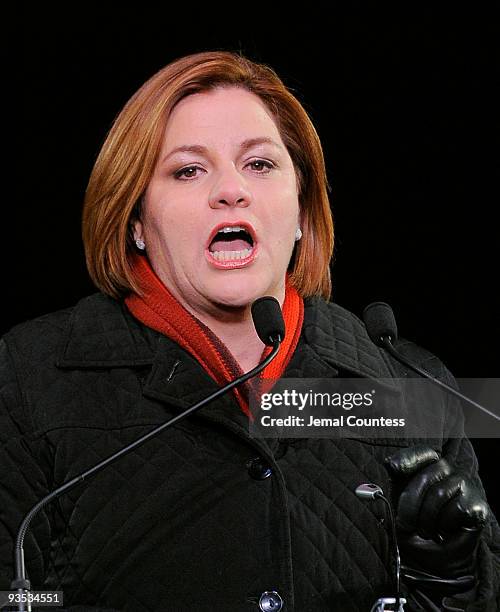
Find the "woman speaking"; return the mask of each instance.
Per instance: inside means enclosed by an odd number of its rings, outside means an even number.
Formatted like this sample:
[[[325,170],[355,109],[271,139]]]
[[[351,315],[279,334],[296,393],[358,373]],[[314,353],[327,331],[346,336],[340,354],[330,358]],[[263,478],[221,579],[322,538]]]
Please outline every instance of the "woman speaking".
[[[116,119],[95,164],[86,193],[83,216],[83,236],[89,273],[100,291],[70,308],[15,327],[2,340],[0,557],[1,589],[12,588],[14,538],[25,513],[48,493],[255,366],[270,352],[255,331],[250,308],[257,298],[273,296],[281,305],[286,331],[277,357],[260,373],[261,378],[402,377],[401,366],[372,342],[359,318],[329,300],[333,229],[321,143],[307,113],[271,68],[229,52],[204,52],[178,59],[158,72],[137,91]],[[408,610],[495,610],[499,586],[500,530],[486,503],[471,443],[464,437],[444,437],[427,445],[357,439],[264,439],[249,435],[249,390],[242,385],[130,453],[42,509],[25,536],[25,561],[32,590],[62,590],[65,610],[176,611],[369,611],[376,600],[394,591],[390,519],[385,505],[361,500],[354,491],[362,483],[377,483],[392,498],[401,553],[401,588]],[[442,378],[450,378],[442,363],[424,350],[405,341],[404,354]]]

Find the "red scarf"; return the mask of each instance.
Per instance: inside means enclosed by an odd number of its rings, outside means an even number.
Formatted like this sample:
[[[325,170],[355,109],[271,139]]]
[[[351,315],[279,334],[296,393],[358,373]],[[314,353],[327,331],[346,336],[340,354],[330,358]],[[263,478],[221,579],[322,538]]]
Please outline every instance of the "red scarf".
[[[135,255],[132,264],[134,275],[139,280],[143,293],[143,297],[132,292],[125,300],[128,309],[139,321],[170,338],[191,354],[203,367],[208,373],[221,387],[243,373],[239,365],[227,348],[211,330],[182,306],[173,296],[154,272],[145,256]],[[281,377],[295,350],[302,328],[304,309],[303,301],[290,283],[287,274],[285,298],[282,310],[285,323],[285,337],[278,354],[260,375],[260,379],[277,379]],[[233,389],[240,406],[245,413],[250,416],[248,401],[241,387]],[[263,350],[262,358],[272,350],[269,346]]]

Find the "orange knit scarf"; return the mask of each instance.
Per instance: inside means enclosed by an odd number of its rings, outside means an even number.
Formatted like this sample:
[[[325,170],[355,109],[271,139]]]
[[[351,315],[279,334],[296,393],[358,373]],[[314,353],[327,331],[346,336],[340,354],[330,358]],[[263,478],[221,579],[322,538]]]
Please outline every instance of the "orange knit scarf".
[[[125,300],[128,309],[136,318],[147,326],[162,333],[173,340],[192,355],[221,387],[243,373],[239,365],[228,349],[211,330],[181,305],[173,296],[154,272],[145,256],[135,255],[132,263],[134,275],[139,280],[143,293],[142,297],[132,292]],[[304,310],[303,301],[290,283],[287,274],[285,299],[282,310],[285,323],[285,338],[278,354],[260,375],[260,379],[276,379],[280,378],[296,348],[302,327]],[[233,390],[240,406],[247,415],[251,417],[248,403],[248,389],[244,390],[241,385]],[[270,352],[271,348],[267,347],[263,350],[262,358]]]

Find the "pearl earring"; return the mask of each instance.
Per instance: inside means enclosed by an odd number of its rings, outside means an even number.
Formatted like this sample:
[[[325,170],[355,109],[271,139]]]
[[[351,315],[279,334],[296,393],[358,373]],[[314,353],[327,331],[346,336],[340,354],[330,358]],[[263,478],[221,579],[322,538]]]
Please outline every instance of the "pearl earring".
[[[139,250],[145,250],[145,242],[141,239],[136,239],[135,242],[136,245]]]
[[[298,227],[295,234],[295,241],[299,241],[300,240],[302,236],[302,232],[300,228],[301,227]]]

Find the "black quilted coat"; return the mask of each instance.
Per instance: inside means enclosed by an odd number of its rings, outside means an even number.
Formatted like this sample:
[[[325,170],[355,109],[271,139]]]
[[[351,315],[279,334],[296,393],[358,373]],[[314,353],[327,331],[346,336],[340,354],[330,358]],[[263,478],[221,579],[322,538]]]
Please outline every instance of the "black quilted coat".
[[[134,451],[45,508],[33,523],[25,541],[26,563],[33,590],[63,590],[66,610],[96,610],[198,612],[210,611],[257,612],[260,606],[273,612],[281,609],[288,612],[367,611],[378,597],[391,593],[390,557],[387,514],[383,504],[360,501],[353,492],[359,483],[374,482],[390,493],[390,483],[382,460],[408,442],[311,439],[263,440],[249,437],[247,420],[231,394]],[[25,512],[48,492],[215,390],[216,384],[193,358],[171,340],[137,322],[120,303],[98,293],[81,301],[75,308],[42,317],[11,330],[1,343],[0,470],[0,589],[8,589],[12,576],[12,538]],[[284,376],[314,378],[344,376],[392,377],[404,375],[400,367],[370,341],[362,323],[348,311],[319,299],[307,299],[302,337]],[[500,564],[500,532],[495,519],[485,528],[478,554],[480,586],[471,610],[496,610]],[[475,455],[467,439],[443,439],[436,445],[449,461],[478,481]],[[412,344],[401,341],[400,350],[440,377],[450,376],[438,359]]]

